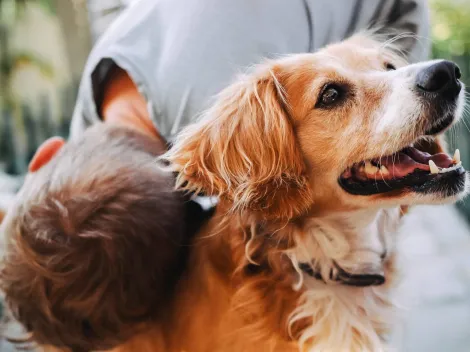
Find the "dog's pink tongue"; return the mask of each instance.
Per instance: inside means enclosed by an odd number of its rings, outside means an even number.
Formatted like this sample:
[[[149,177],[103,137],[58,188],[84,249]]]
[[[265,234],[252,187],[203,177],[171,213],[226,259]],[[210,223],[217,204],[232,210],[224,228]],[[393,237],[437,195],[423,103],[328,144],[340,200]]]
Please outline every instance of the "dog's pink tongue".
[[[391,177],[397,178],[399,177],[403,177],[411,173],[417,169],[428,171],[431,169],[428,164],[421,163],[416,161],[409,156],[401,152],[388,156],[380,159],[380,164],[385,166],[388,170]]]
[[[432,155],[428,153],[424,152],[412,147],[408,147],[403,152],[409,156],[417,162],[424,164],[429,164],[429,160],[433,160],[438,167],[445,168],[451,167],[453,165],[453,161],[447,154],[443,153],[439,153]]]
[[[418,150],[418,149],[410,147],[396,154],[381,158],[379,161],[380,164],[386,166],[389,171],[391,177],[403,177],[418,169],[421,170],[430,171],[429,160],[432,160],[439,168],[447,168],[453,165],[452,159],[446,154],[440,153],[432,155]]]

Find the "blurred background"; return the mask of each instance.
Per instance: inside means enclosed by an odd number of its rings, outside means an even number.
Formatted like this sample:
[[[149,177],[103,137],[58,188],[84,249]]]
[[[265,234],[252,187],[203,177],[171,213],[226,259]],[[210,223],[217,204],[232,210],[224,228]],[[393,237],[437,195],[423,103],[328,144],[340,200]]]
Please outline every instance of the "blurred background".
[[[39,144],[49,136],[56,135],[67,137],[70,119],[73,110],[81,72],[93,43],[131,0],[0,0],[0,209],[6,205],[20,185],[28,163]],[[466,221],[470,221],[470,198],[458,205],[460,216],[456,216],[449,208],[419,208],[414,216],[425,220],[418,222],[409,219],[404,231],[412,234],[403,245],[407,248],[413,270],[410,274],[412,284],[421,293],[414,298],[421,300],[395,335],[401,351],[470,351],[470,235]],[[470,0],[430,0],[432,24],[433,57],[453,60],[460,66],[464,82],[470,87]],[[470,107],[462,124],[449,132],[450,149],[460,148],[464,166],[470,168]],[[426,218],[441,218],[442,225],[436,229],[436,222],[426,222]],[[0,351],[6,351],[10,348],[0,342]]]

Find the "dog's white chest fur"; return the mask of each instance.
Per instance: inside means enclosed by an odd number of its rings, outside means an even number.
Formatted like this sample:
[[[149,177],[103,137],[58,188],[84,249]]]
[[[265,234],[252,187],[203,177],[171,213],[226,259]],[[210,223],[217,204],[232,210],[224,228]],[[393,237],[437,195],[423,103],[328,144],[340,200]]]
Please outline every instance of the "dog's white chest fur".
[[[332,282],[324,282],[307,275],[299,269],[299,263],[310,262],[315,269],[320,271],[323,278],[328,278],[335,262],[350,273],[384,273],[387,281],[386,263],[394,252],[396,232],[400,217],[399,208],[391,208],[357,213],[312,220],[304,230],[308,231],[297,235],[297,246],[287,253],[299,275],[299,280],[293,288],[304,291],[296,309],[292,313],[289,321],[291,325],[301,319],[312,319],[311,325],[302,332],[299,342],[302,351],[381,351],[385,348],[380,333],[384,332],[393,321],[394,305],[391,299],[392,293],[387,284],[373,287],[359,287],[347,286]]]

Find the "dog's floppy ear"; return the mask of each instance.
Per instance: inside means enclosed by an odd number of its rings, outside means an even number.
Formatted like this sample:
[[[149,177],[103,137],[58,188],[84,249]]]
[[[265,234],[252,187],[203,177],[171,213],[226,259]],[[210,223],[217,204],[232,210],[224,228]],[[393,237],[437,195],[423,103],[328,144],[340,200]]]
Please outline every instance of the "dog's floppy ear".
[[[290,219],[300,214],[307,209],[311,202],[309,189],[303,159],[297,144],[283,89],[273,71],[266,66],[251,76],[244,76],[235,83],[222,91],[213,107],[207,111],[199,122],[189,126],[179,134],[172,148],[163,158],[171,163],[173,170],[179,173],[178,186],[193,191],[219,196],[233,203],[233,210],[242,211],[246,209],[260,212],[264,218]]]

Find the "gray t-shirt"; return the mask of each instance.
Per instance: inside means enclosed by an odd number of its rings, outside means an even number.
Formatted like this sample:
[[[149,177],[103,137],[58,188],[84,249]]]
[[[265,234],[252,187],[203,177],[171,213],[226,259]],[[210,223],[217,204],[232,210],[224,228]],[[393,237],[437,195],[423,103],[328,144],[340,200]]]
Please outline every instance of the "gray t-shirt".
[[[83,76],[71,128],[71,138],[77,136],[87,127],[100,119],[100,109],[103,83],[114,64],[127,71],[147,101],[150,115],[156,127],[163,136],[169,139],[207,107],[213,96],[230,83],[235,75],[266,57],[274,57],[279,55],[314,51],[327,44],[341,40],[355,32],[373,26],[385,26],[386,31],[408,32],[416,35],[419,40],[410,42],[410,61],[425,60],[429,53],[429,19],[427,3],[423,0],[136,0],[123,12],[98,41],[90,55]]]

